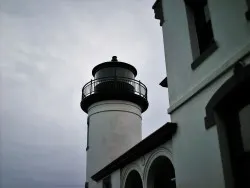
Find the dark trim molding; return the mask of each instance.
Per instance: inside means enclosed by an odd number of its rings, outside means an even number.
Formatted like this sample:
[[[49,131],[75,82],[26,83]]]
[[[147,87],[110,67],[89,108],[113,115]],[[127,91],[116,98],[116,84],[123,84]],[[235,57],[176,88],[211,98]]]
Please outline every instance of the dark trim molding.
[[[246,84],[248,88],[245,90],[250,91],[250,65],[244,67],[240,60],[239,62],[235,64],[234,69],[234,75],[225,82],[216,92],[212,97],[208,103],[205,109],[206,111],[206,117],[204,118],[205,122],[205,126],[207,130],[208,129],[215,125],[215,121],[214,112],[219,104],[228,94],[237,89],[242,83],[249,82],[249,84]],[[240,98],[236,96],[234,100],[239,100],[240,102]],[[241,91],[236,92],[239,94],[243,92]]]
[[[166,77],[161,81],[160,86],[167,88],[168,88],[168,78]]]
[[[123,100],[131,102],[136,104],[139,106],[140,106],[142,112],[146,111],[149,105],[147,98],[142,97],[142,96],[132,92],[115,92],[115,90],[111,91],[107,90],[102,90],[106,92],[104,92],[94,93],[85,97],[83,97],[81,103],[80,102],[81,107],[84,112],[88,113],[88,108],[93,104],[100,101],[111,100]]]
[[[162,26],[165,21],[164,18],[163,10],[162,5],[162,0],[156,0],[156,1],[153,6],[152,8],[154,11],[155,15],[155,19],[159,19],[160,21],[160,26]]]
[[[202,53],[199,57],[195,59],[191,65],[192,70],[196,69],[201,63],[202,65],[202,61],[203,62],[212,54],[218,49],[218,46],[216,42],[214,41],[206,51]]]
[[[94,181],[99,181],[105,177],[109,175],[116,170],[121,168],[132,162],[147,153],[154,149],[160,145],[168,141],[169,140],[171,140],[177,129],[177,124],[175,123],[168,122],[160,128],[146,138],[130,149],[122,155],[109,164],[91,177]]]

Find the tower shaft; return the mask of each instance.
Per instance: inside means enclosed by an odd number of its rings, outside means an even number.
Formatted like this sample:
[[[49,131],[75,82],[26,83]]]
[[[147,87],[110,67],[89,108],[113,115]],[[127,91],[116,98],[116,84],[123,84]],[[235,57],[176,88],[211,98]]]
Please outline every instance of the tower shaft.
[[[88,160],[87,175],[89,177],[95,173],[114,160],[129,149],[136,144],[141,141],[142,137],[141,128],[141,110],[139,106],[131,102],[119,100],[108,100],[106,101],[98,102],[90,106],[88,115],[89,121],[89,145],[87,153],[87,162]]]

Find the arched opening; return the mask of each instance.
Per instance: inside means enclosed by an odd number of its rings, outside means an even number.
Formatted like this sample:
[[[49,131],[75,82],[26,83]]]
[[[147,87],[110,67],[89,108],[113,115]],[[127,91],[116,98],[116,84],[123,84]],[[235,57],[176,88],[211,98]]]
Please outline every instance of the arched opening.
[[[125,188],[143,188],[141,177],[139,173],[135,170],[133,170],[128,174],[125,184]]]
[[[250,65],[237,71],[234,76],[227,81],[221,87],[214,95],[209,102],[206,108],[207,112],[207,117],[211,116],[210,117],[210,121],[211,125],[217,124],[218,128],[218,132],[220,143],[220,147],[224,173],[225,177],[225,184],[233,184],[234,187],[250,187],[250,118]],[[217,119],[212,120],[215,116],[212,114],[216,114]]]
[[[155,159],[151,165],[148,174],[147,183],[147,187],[150,188],[164,188],[162,187],[171,188],[176,188],[174,167],[171,162],[168,158],[164,156],[160,156]]]

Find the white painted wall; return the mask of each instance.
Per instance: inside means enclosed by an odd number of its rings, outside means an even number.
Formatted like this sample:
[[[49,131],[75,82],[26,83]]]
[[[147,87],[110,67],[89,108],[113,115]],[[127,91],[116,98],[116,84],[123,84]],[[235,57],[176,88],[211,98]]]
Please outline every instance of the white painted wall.
[[[208,0],[208,3],[211,16],[214,35],[219,48],[207,59],[198,67],[194,70],[191,69],[191,64],[193,60],[189,30],[184,0],[163,0],[163,9],[165,20],[162,28],[163,32],[167,73],[168,77],[170,108],[177,105],[188,93],[197,92],[194,88],[200,84],[206,82],[206,78],[210,77],[220,69],[226,70],[226,73],[205,89],[171,114],[171,121],[178,123],[178,130],[176,135],[173,140],[173,162],[175,167],[177,188],[191,188],[195,187],[210,188],[221,188],[225,187],[224,176],[222,165],[221,155],[217,127],[215,126],[208,130],[205,129],[204,121],[205,113],[205,107],[209,100],[220,86],[233,74],[231,69],[227,70],[226,67],[231,63],[235,63],[237,58],[243,57],[238,54],[250,51],[250,22],[246,20],[245,15],[247,9],[246,0]]]
[[[90,177],[100,170],[140,141],[141,141],[142,137],[141,124],[141,110],[139,106],[133,103],[124,101],[116,100],[104,101],[96,103],[89,107],[88,111],[89,121],[89,148],[87,152],[87,181],[91,181]]]
[[[186,188],[199,187],[208,188],[212,187],[214,188],[233,187],[232,182],[229,160],[227,157],[228,153],[225,136],[220,134],[220,138],[218,136],[218,127],[221,129],[222,126],[216,126],[216,125],[208,130],[205,128],[204,117],[206,116],[205,111],[205,107],[213,95],[233,74],[233,70],[230,69],[212,84],[171,114],[171,121],[178,124],[177,134],[173,137],[173,163],[175,167],[177,186],[179,188],[185,187]],[[248,119],[246,115],[242,121],[247,125]],[[249,64],[250,57],[244,61]],[[244,113],[249,113],[249,106]],[[226,131],[220,130],[221,134]],[[224,163],[222,163],[222,154],[223,158]]]
[[[246,20],[245,15],[247,8],[246,0],[208,0],[208,3],[211,17],[214,35],[216,41],[219,47],[216,51],[198,67],[194,70],[191,69],[191,63],[193,62],[193,58],[191,48],[191,44],[186,11],[184,0],[163,0],[163,9],[165,21],[162,28],[163,32],[166,64],[168,78],[170,106],[171,105],[180,99],[185,93],[200,82],[208,75],[220,67],[224,63],[235,55],[236,52],[240,51],[250,43],[250,22]]]
[[[177,187],[180,188],[191,188],[195,187],[210,188],[221,188],[225,187],[224,182],[224,178],[221,159],[219,140],[218,139],[217,127],[215,126],[206,131],[204,122],[205,112],[205,107],[213,93],[217,90],[224,81],[232,75],[228,73],[212,86],[208,88],[184,105],[171,114],[171,121],[178,123],[178,129],[176,134],[173,139],[173,163],[175,168]]]

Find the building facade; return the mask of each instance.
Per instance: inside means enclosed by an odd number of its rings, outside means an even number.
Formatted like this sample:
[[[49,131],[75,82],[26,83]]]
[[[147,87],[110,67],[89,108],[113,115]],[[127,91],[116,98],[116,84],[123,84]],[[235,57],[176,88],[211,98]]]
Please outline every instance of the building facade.
[[[173,162],[175,170],[177,187],[204,187],[222,188],[227,187],[243,187],[250,173],[249,169],[250,123],[250,102],[249,66],[250,60],[250,37],[249,4],[248,0],[181,0],[161,0],[155,6],[155,12],[161,21],[163,33],[169,97],[170,106],[168,112],[171,116],[171,121],[178,124],[178,130],[172,140]]]
[[[227,188],[250,187],[250,15],[250,0],[157,0],[154,5],[155,18],[160,20],[163,33],[167,76],[159,85],[168,88],[170,106],[168,110],[172,120],[142,141],[141,136],[138,132],[138,139],[127,143],[121,147],[117,144],[114,148],[123,148],[101,164],[95,159],[96,155],[103,155],[101,150],[91,156],[97,165],[91,172],[87,170],[87,178],[86,187],[95,188],[156,188],[164,187],[191,188],[195,187],[208,188]],[[141,104],[137,105],[135,101],[129,101],[125,98],[120,100],[139,106],[137,114],[143,112]],[[135,119],[127,122],[127,126],[135,121],[139,125],[139,121]],[[124,131],[122,135],[127,136],[132,133]],[[87,163],[89,166],[89,154]]]

